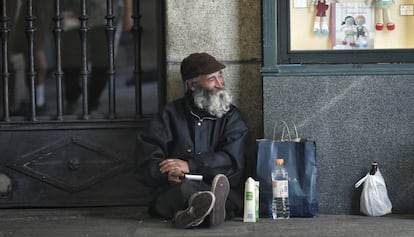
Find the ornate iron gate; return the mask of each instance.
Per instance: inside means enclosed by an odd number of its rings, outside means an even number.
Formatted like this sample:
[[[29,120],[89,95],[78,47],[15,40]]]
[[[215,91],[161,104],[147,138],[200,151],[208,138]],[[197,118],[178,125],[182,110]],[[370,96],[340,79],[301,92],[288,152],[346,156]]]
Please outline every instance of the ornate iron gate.
[[[91,73],[89,14],[93,13],[94,9],[87,9],[94,0],[82,0],[74,1],[80,11],[76,18],[80,52],[78,60],[77,75],[75,79],[65,68],[62,40],[69,35],[64,26],[64,20],[69,16],[61,9],[66,0],[56,0],[50,1],[53,6],[53,41],[54,49],[53,60],[54,68],[52,73],[55,86],[54,97],[55,111],[48,114],[39,114],[37,103],[36,41],[39,15],[35,15],[37,8],[44,7],[47,3],[43,0],[28,0],[22,1],[20,13],[24,12],[25,25],[23,29],[11,23],[10,5],[17,0],[1,0],[0,10],[1,44],[2,118],[0,122],[0,207],[29,207],[120,205],[141,205],[148,201],[150,190],[138,182],[134,167],[138,158],[135,152],[135,134],[145,128],[152,112],[144,113],[145,103],[152,99],[144,98],[146,82],[155,85],[155,107],[152,111],[156,111],[165,101],[164,94],[163,31],[156,30],[156,45],[155,52],[157,56],[156,67],[152,72],[152,80],[148,81],[142,68],[142,38],[141,11],[142,4],[150,6],[157,20],[155,24],[159,29],[163,29],[163,0],[132,0],[133,12],[133,25],[132,29],[134,58],[129,61],[133,64],[133,86],[134,95],[119,102],[116,95],[119,77],[117,70],[116,51],[117,15],[114,5],[118,3],[114,0],[99,0],[95,1],[105,6],[106,14],[102,17],[105,21],[104,31],[106,35],[105,42],[106,61],[105,74],[101,76],[107,92],[103,112],[91,113],[90,92],[91,80],[95,79]],[[15,113],[11,108],[13,103],[11,90],[15,72],[11,69],[10,46],[10,31],[25,30],[26,46],[26,69],[25,78],[28,88],[28,99],[24,113]],[[69,111],[66,87],[70,80],[80,82],[80,112]],[[134,104],[134,113],[116,113],[120,104]]]

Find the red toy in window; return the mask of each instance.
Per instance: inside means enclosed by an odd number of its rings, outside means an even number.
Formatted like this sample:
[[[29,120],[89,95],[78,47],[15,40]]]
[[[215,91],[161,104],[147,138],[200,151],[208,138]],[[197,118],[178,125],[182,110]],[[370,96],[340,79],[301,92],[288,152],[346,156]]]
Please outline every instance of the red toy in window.
[[[329,34],[329,30],[328,21],[326,15],[326,11],[328,10],[329,6],[326,2],[326,0],[317,0],[315,3],[315,0],[313,5],[314,5],[316,9],[316,17],[315,19],[313,32],[316,34],[321,34],[325,35]]]
[[[327,16],[326,15],[326,12],[329,7],[327,3],[326,5],[326,0],[318,0],[317,5],[316,3],[316,7],[317,11],[316,16],[323,17]]]

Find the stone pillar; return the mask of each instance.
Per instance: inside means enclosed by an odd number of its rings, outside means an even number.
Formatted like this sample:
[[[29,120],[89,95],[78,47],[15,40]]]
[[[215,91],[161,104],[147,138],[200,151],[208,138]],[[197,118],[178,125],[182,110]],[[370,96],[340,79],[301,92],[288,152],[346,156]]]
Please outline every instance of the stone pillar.
[[[262,85],[260,72],[261,64],[261,5],[259,0],[168,0],[166,6],[166,46],[167,68],[167,99],[170,101],[183,95],[183,88],[180,76],[180,63],[183,58],[194,52],[206,52],[214,56],[227,66],[224,71],[225,82],[234,93],[235,103],[243,113],[248,124],[250,132],[249,151],[247,164],[252,171],[255,158],[255,139],[262,136]]]

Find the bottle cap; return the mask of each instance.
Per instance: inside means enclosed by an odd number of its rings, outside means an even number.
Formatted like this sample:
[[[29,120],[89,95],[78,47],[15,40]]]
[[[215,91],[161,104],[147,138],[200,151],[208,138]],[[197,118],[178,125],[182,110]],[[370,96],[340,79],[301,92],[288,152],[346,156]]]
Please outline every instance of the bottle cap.
[[[284,163],[284,159],[282,158],[278,158],[275,160],[277,165],[282,165]]]

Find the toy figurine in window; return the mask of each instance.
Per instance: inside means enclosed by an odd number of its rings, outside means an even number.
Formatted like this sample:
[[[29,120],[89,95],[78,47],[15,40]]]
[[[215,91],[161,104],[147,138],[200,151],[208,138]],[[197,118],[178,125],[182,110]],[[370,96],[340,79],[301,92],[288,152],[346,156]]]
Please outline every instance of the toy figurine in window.
[[[342,42],[343,45],[348,47],[349,48],[353,48],[355,45],[355,37],[357,32],[357,28],[355,22],[355,20],[353,16],[346,16],[343,22],[342,23],[341,31],[344,32],[344,38]]]
[[[328,35],[329,33],[329,26],[327,16],[327,11],[329,7],[328,2],[339,2],[342,0],[309,0],[311,3],[312,10],[316,9],[316,14],[314,23],[313,32],[316,34]]]
[[[366,20],[364,16],[360,15],[355,17],[356,31],[356,38],[355,47],[358,48],[368,48],[368,34],[369,34],[368,30],[365,26]]]
[[[313,32],[316,34],[328,35],[329,33],[329,29],[328,20],[326,16],[326,13],[329,7],[325,0],[312,0],[312,2],[311,6],[316,9],[316,16],[315,18]]]
[[[384,26],[384,19],[386,22],[386,26],[389,31],[391,31],[395,29],[395,25],[392,20],[391,15],[390,9],[393,4],[394,4],[394,0],[366,0],[366,5],[371,5],[371,4],[375,7],[376,13],[376,24],[375,28],[379,31],[383,30]]]

